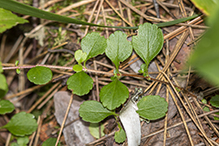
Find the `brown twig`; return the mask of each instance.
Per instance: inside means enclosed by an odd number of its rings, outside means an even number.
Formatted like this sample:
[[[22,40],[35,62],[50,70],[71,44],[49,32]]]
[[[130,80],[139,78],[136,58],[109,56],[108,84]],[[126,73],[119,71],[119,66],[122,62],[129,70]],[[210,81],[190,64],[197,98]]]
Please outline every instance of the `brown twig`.
[[[66,121],[67,119],[68,114],[72,103],[73,101],[73,94],[72,92],[71,96],[67,109],[62,123],[61,128],[59,132],[59,134],[57,138],[57,140],[55,146],[57,146],[61,137],[62,132]]]

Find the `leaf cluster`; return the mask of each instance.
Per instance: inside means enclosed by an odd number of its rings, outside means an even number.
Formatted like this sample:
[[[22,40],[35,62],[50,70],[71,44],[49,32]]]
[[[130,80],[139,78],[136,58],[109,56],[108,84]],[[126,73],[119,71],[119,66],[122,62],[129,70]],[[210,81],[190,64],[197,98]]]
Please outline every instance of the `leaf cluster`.
[[[133,47],[135,51],[144,62],[143,66],[139,72],[145,76],[149,75],[147,69],[150,62],[160,51],[163,45],[163,36],[161,30],[155,25],[148,23],[139,26],[138,35],[133,37],[132,42],[129,42],[125,33],[118,31],[110,35],[109,39],[106,39],[95,32],[89,34],[84,37],[81,42],[81,46],[82,50],[76,50],[74,58],[79,63],[73,66],[74,74],[68,78],[67,83],[67,87],[75,94],[81,96],[89,93],[93,86],[93,80],[90,76],[85,73],[86,69],[86,61],[89,59],[101,54],[105,53],[115,66],[114,77],[112,78],[112,82],[102,88],[100,92],[100,102],[94,101],[85,101],[81,106],[79,110],[80,115],[83,120],[93,123],[97,123],[103,120],[107,117],[111,115],[118,116],[114,111],[126,101],[129,96],[129,92],[127,87],[120,81],[119,67],[120,63],[126,60],[133,53]],[[146,119],[153,120],[160,118],[164,116],[167,109],[167,104],[161,97],[157,96],[151,96],[147,97],[143,97],[138,104],[139,108],[138,113],[141,116]],[[45,84],[49,82],[52,78],[52,73],[49,68],[38,66],[29,70],[27,74],[28,79],[36,84]],[[125,134],[121,129],[120,132],[116,134],[116,140],[119,137],[125,137],[119,134]],[[146,109],[144,105],[148,105]],[[152,104],[157,103],[154,105]]]

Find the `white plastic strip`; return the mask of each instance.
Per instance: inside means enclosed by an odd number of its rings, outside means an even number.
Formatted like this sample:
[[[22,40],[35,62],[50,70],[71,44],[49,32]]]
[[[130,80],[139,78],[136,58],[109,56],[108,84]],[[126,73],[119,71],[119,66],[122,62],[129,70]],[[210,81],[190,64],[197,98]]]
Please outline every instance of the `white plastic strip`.
[[[136,110],[138,110],[138,108],[135,102],[131,101],[129,101],[127,105],[122,110],[119,116],[120,119],[122,123],[125,130],[128,142],[128,146],[138,146],[140,145],[141,137],[141,132],[140,119],[138,113],[136,113]]]

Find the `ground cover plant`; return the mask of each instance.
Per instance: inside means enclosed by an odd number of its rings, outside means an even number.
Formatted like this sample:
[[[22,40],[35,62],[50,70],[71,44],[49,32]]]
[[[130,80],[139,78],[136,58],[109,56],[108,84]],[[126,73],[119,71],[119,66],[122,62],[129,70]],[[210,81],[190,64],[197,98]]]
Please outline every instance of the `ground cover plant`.
[[[163,15],[159,16],[159,9],[156,9],[158,18],[146,15],[134,7],[143,2],[133,2],[133,6],[122,0],[118,1],[120,12],[124,11],[121,6],[125,6],[141,16],[141,24],[133,27],[132,22],[128,22],[108,1],[102,1],[90,2],[90,4],[99,4],[98,10],[102,9],[103,24],[90,23],[94,10],[87,22],[60,15],[61,11],[55,14],[40,10],[12,0],[6,1],[0,0],[1,8],[2,24],[1,33],[18,23],[22,24],[28,21],[11,13],[11,11],[46,19],[46,21],[31,31],[24,39],[20,35],[19,58],[16,62],[11,57],[17,55],[11,53],[7,56],[1,55],[2,61],[0,65],[1,94],[0,107],[0,113],[5,116],[12,116],[8,122],[0,127],[3,131],[7,130],[13,135],[9,135],[6,145],[32,145],[35,136],[34,145],[40,144],[45,145],[74,145],[87,144],[94,145],[100,142],[104,145],[119,145],[125,142],[129,145],[137,145],[159,143],[173,145],[171,137],[167,137],[167,124],[173,116],[176,122],[180,117],[189,140],[187,144],[209,143],[211,145],[216,144],[217,140],[213,140],[208,135],[213,133],[217,136],[218,132],[211,120],[205,115],[198,115],[204,117],[213,130],[207,129],[201,125],[200,120],[195,119],[196,113],[191,103],[195,104],[201,113],[207,111],[209,115],[215,113],[213,119],[218,121],[217,114],[218,103],[217,88],[208,85],[205,89],[211,92],[201,96],[202,100],[198,99],[197,95],[188,90],[191,68],[183,72],[178,71],[185,63],[179,67],[173,62],[176,56],[180,50],[186,52],[182,45],[190,34],[190,39],[195,39],[191,28],[205,29],[207,27],[196,24],[202,22],[202,16],[194,15],[187,17],[184,5],[192,5],[192,3],[184,3],[180,1],[179,5],[183,18],[167,21]],[[214,69],[217,63],[217,42],[211,30],[217,30],[215,16],[218,10],[213,8],[212,2],[208,7],[212,7],[212,12],[205,8],[203,13],[213,16],[208,21],[212,27],[200,43],[208,44],[206,38],[211,38],[213,44],[211,54],[207,51],[205,56],[202,50],[206,50],[207,45],[197,45],[197,49],[188,62],[213,84],[218,84],[217,71]],[[67,126],[74,126],[82,121],[90,122],[89,131],[90,137],[85,137],[86,140],[94,137],[98,139],[86,142],[82,140],[78,141],[65,133]],[[68,105],[62,106],[66,112],[60,120],[56,100],[50,100],[53,95],[64,86],[63,91],[70,91]],[[109,7],[130,26],[108,26],[104,14],[104,7],[103,3],[108,4],[105,8]],[[165,127],[160,132],[164,131],[164,135],[157,135],[158,141],[147,139],[151,135],[146,132],[148,127],[158,130],[154,124],[162,123],[159,127]],[[53,125],[53,132],[43,137],[42,127],[53,121],[59,121],[60,127],[59,135]],[[60,27],[61,23],[70,23],[94,26],[101,28],[96,32],[88,32],[88,26],[84,32],[77,31],[84,29],[69,25]],[[174,49],[168,49],[169,42],[179,30],[185,30],[178,39]],[[70,112],[75,101],[76,95],[83,99],[90,97],[84,101],[77,110]],[[187,125],[185,121],[187,117],[181,107],[183,107],[196,128],[196,132],[190,133],[192,127],[191,123]],[[38,100],[30,102],[29,108],[19,105],[32,96],[36,99],[41,96]],[[18,83],[18,93],[9,95],[13,82]],[[165,26],[171,26],[175,24],[183,25],[171,33]],[[69,124],[65,122],[76,111],[81,119],[75,118]],[[25,44],[27,43],[28,37],[34,37],[33,41],[35,45],[30,44],[27,50]],[[47,28],[43,26],[54,21],[62,22]],[[186,84],[178,80],[182,75],[187,75]],[[165,2],[157,2],[145,4],[157,6],[165,4]],[[12,70],[17,70],[11,80],[7,74]],[[48,115],[53,113],[52,107],[54,101],[56,119]],[[165,6],[161,9],[166,11],[168,16],[175,17]],[[79,139],[84,139],[83,135],[76,132],[72,134]],[[6,45],[7,30],[2,36],[2,42]],[[199,9],[203,7],[202,2],[193,1]],[[75,4],[64,0],[63,5],[71,5],[71,10]],[[105,37],[98,32],[107,27]],[[136,88],[135,93],[130,97],[130,90]],[[66,141],[60,140],[62,130]],[[32,59],[27,55],[33,48]],[[31,87],[25,91],[25,82]],[[157,71],[151,72],[152,67],[157,67]],[[81,11],[69,11],[70,15]],[[156,24],[144,22],[143,18]],[[73,39],[71,35],[68,31],[74,31]],[[54,37],[54,42],[50,36],[46,38],[45,34]],[[33,19],[33,23],[37,26],[38,22]],[[121,29],[131,30],[129,32],[121,31]],[[198,136],[197,131],[201,132],[202,137]],[[183,57],[181,61],[185,62],[187,58]],[[139,17],[134,17],[135,24]],[[98,19],[99,12],[97,10],[96,15]],[[41,53],[36,50],[41,47]],[[15,75],[19,78],[13,81]],[[118,18],[109,16],[108,19]],[[136,33],[129,33],[136,29]],[[1,53],[5,51],[3,45]],[[8,101],[14,97],[15,101]],[[188,24],[182,23],[191,20]],[[191,31],[186,30],[188,25]],[[79,5],[86,1],[76,3]],[[35,94],[30,92],[38,90]],[[177,79],[173,74],[178,74]],[[182,134],[181,139],[186,139]],[[56,4],[52,10],[56,10]],[[170,32],[164,36],[164,32]],[[202,61],[196,59],[202,57]],[[156,78],[151,74],[157,74]],[[61,79],[67,75],[67,79]],[[200,106],[204,104],[204,110]],[[106,133],[109,137],[103,137]],[[47,46],[53,47],[48,50]],[[68,49],[64,47],[71,45]],[[4,63],[10,61],[15,63]],[[207,105],[209,100],[211,106]],[[82,132],[87,135],[86,130]],[[106,66],[108,69],[99,66]],[[112,31],[116,28],[120,30]],[[75,39],[75,43],[70,41]],[[39,46],[35,44],[39,41]],[[191,102],[188,97],[192,98]]]

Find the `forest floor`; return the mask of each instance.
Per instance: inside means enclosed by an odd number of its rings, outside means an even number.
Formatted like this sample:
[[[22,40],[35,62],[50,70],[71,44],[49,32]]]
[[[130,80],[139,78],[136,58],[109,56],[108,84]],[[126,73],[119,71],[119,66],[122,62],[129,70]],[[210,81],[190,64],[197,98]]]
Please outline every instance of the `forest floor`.
[[[145,95],[158,95],[166,99],[169,105],[166,117],[153,121],[148,121],[142,120],[141,125],[141,146],[159,146],[163,145],[172,146],[183,146],[191,145],[202,146],[210,144],[219,145],[218,121],[214,118],[219,116],[212,114],[215,110],[208,102],[211,97],[217,94],[218,90],[196,74],[192,68],[187,66],[187,61],[194,47],[207,28],[204,22],[205,15],[200,15],[189,21],[166,27],[161,27],[164,38],[164,44],[161,51],[151,62],[148,69],[150,77],[159,80],[154,81],[128,76],[120,79],[128,88],[131,96],[134,92],[136,88],[142,88]],[[136,30],[90,27],[72,24],[66,24],[20,15],[28,20],[31,23],[21,24],[1,34],[0,35],[1,45],[0,56],[4,67],[13,66],[15,61],[19,59],[20,65],[32,65],[41,64],[59,66],[72,67],[76,62],[73,55],[75,51],[81,48],[80,42],[85,35],[94,31],[107,38],[113,33],[118,30],[127,34],[129,39],[138,34]],[[164,22],[191,16],[195,14],[203,14],[188,0],[157,0],[157,6],[156,8],[152,0],[85,0],[80,1],[74,0],[53,0],[44,2],[46,6],[44,9],[54,13],[57,13],[92,23],[111,26],[138,26],[147,22],[156,24],[160,22]],[[4,73],[9,87],[9,91],[5,98],[9,100],[15,105],[16,109],[13,113],[2,116],[0,116],[0,126],[5,125],[13,114],[23,111],[34,114],[38,120],[38,128],[37,133],[31,135],[28,139],[33,140],[33,145],[41,145],[47,139],[52,137],[57,139],[60,129],[70,98],[70,92],[67,88],[66,84],[66,80],[73,72],[70,70],[52,69],[55,79],[47,85],[35,85],[29,81],[26,75],[29,69],[22,69],[20,74],[17,74],[15,70],[5,70]],[[73,105],[69,113],[64,130],[60,140],[62,145],[87,145],[108,146],[127,145],[127,140],[123,143],[116,143],[113,136],[118,129],[114,118],[110,117],[101,122],[103,133],[99,135],[99,127],[97,126],[93,133],[97,132],[96,137],[102,135],[100,139],[92,137],[88,129],[89,123],[83,122],[79,115],[78,109],[84,100],[95,100],[99,101],[99,93],[102,87],[111,81],[109,76],[100,74],[88,73],[94,81],[93,89],[88,94],[81,97],[74,95]],[[114,66],[112,62],[104,54],[88,60],[86,65],[88,69],[96,70],[113,73]],[[138,74],[142,61],[134,52],[128,59],[121,63],[119,67],[122,73],[127,73]],[[6,145],[7,141],[10,137],[9,132],[5,130],[0,130],[0,145]],[[179,86],[183,89],[175,93],[170,83]],[[35,7],[40,7],[40,0],[33,0]],[[169,77],[164,77],[161,70]],[[202,99],[206,99],[206,103],[202,103]],[[206,109],[212,113],[206,113]]]

